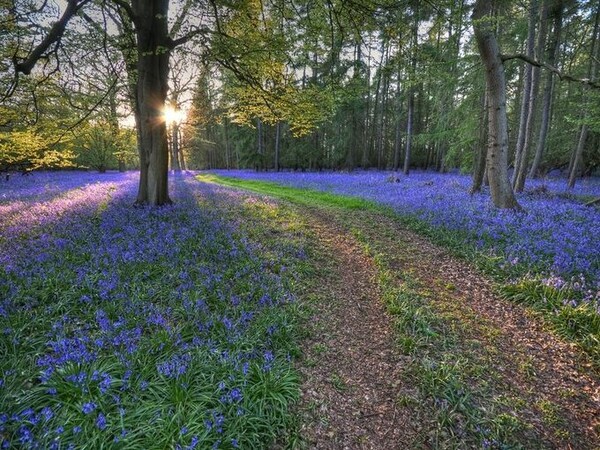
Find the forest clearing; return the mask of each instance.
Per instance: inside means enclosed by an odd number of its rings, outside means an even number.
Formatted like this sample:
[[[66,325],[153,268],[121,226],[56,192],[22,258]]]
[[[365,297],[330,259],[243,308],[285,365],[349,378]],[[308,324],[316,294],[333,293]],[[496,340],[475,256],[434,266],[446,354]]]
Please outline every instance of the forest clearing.
[[[370,449],[374,450],[451,449],[600,449],[600,0],[239,0],[0,0],[0,449]]]
[[[531,239],[525,232],[527,215],[504,217],[507,236],[495,236],[494,208],[481,214],[490,224],[478,237],[488,243],[468,247],[473,231],[427,214],[423,198],[406,201],[415,180],[433,180],[443,204],[469,188],[462,176],[423,173],[401,183],[389,183],[389,173],[339,174],[286,174],[287,185],[304,186],[302,190],[256,180],[277,180],[285,174],[233,172],[222,175],[185,173],[171,178],[174,206],[133,208],[136,174],[40,173],[7,182],[1,203],[2,299],[0,312],[2,363],[1,435],[4,447],[41,448],[96,448],[105,445],[117,448],[262,448],[276,442],[290,447],[327,448],[595,448],[598,441],[599,335],[597,274],[598,213],[551,190],[542,199],[537,189],[519,199],[533,212],[550,200],[557,215],[567,204],[591,253],[579,254],[576,239],[563,236],[564,248],[551,255],[543,245],[520,264],[513,252]],[[338,189],[369,198],[378,190],[386,197],[371,202],[324,191]],[[552,225],[569,227],[559,215]],[[395,197],[401,213],[389,208]]]

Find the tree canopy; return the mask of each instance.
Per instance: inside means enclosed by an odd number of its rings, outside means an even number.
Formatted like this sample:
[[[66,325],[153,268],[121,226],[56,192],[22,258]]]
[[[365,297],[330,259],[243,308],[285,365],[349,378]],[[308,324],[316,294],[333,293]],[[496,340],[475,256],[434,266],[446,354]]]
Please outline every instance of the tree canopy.
[[[242,2],[182,0],[69,0],[61,3],[6,0],[1,3],[8,12],[0,22],[2,104],[0,129],[1,167],[53,167],[76,164],[99,169],[140,167],[138,203],[169,204],[167,181],[170,155],[172,169],[216,167],[251,167],[259,169],[402,169],[406,175],[412,167],[444,171],[454,169],[474,173],[473,192],[489,181],[495,206],[516,207],[511,191],[524,189],[527,178],[556,171],[566,174],[572,187],[577,177],[600,169],[600,118],[597,71],[599,52],[598,1],[534,0],[527,2],[374,1],[246,0]],[[503,70],[504,82],[496,90],[481,35],[495,41],[494,67]],[[504,103],[506,136],[502,139],[504,158],[495,158],[497,120],[497,102]],[[167,124],[163,115],[167,104],[189,112],[183,123]],[[131,158],[131,137],[123,136],[127,116],[135,126],[138,158]],[[495,193],[500,182],[502,201]]]

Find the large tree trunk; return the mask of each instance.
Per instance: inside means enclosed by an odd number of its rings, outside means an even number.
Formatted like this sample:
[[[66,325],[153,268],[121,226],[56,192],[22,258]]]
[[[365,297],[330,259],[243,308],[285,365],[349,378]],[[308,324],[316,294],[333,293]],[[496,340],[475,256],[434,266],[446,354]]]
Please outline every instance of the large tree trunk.
[[[528,177],[533,178],[539,176],[539,168],[546,145],[547,137],[549,129],[552,106],[552,100],[554,89],[554,74],[549,70],[546,75],[542,104],[542,112],[540,128],[534,159]],[[551,12],[554,17],[553,30],[550,46],[548,50],[548,64],[553,67],[558,58],[559,43],[562,30],[562,13],[564,5],[563,1],[558,1]]]
[[[158,206],[172,203],[168,194],[168,145],[166,125],[163,112],[167,95],[169,66],[168,35],[168,0],[132,0],[132,8],[136,18],[137,50],[138,54],[137,71],[137,104],[139,112],[139,123],[140,181],[136,203]]]
[[[487,169],[492,201],[496,207],[501,208],[521,209],[514,195],[508,176],[508,129],[506,109],[506,85],[504,69],[500,54],[500,50],[494,32],[492,21],[492,3],[486,0],[477,0],[473,12],[473,24],[478,47],[485,70],[488,100],[488,125],[489,131],[487,161]]]

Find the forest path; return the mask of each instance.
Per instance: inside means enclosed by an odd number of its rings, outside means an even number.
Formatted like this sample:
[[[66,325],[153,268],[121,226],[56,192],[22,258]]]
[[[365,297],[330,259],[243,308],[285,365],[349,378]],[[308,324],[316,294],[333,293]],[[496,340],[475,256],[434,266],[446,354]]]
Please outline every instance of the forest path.
[[[400,395],[410,395],[412,389],[402,382],[402,373],[407,367],[406,358],[397,351],[392,318],[386,312],[377,278],[377,267],[358,242],[320,213],[313,210],[303,212],[318,245],[318,280],[314,284],[316,288],[312,293],[318,299],[313,303],[314,313],[309,323],[309,336],[303,344],[303,357],[299,367],[302,377],[302,395],[301,406],[303,426],[300,434],[311,449],[374,449],[411,448],[418,436],[417,419],[415,411],[397,401]]]
[[[493,283],[470,264],[411,231],[387,214],[334,201],[330,204],[304,196],[294,197],[287,191],[281,204],[303,218],[315,249],[310,260],[315,269],[304,297],[314,312],[307,324],[308,336],[302,344],[303,354],[297,365],[302,375],[301,426],[299,431],[308,448],[333,449],[496,448],[557,449],[600,449],[600,376],[578,349],[549,331],[540,316],[495,294]],[[278,197],[271,186],[266,193]]]

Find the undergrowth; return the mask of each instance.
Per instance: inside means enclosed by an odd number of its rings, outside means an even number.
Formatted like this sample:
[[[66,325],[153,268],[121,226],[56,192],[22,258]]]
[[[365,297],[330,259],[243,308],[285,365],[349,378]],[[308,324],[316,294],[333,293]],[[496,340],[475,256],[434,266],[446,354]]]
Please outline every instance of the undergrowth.
[[[249,214],[243,203],[248,199],[221,195],[199,186],[195,180],[174,179],[176,205],[157,209],[131,207],[134,185],[100,191],[82,191],[86,208],[49,216],[46,223],[18,225],[17,215],[11,225],[17,232],[7,265],[0,269],[0,447],[4,448],[187,448],[267,448],[295,427],[292,406],[299,398],[299,380],[291,360],[298,351],[298,320],[303,311],[291,294],[305,258],[302,245],[292,233],[279,234],[277,242],[255,235],[234,223],[233,216],[242,222]],[[56,210],[64,199],[57,198],[44,207],[49,211]],[[263,230],[280,228],[280,223],[270,216],[271,228],[263,223]]]

